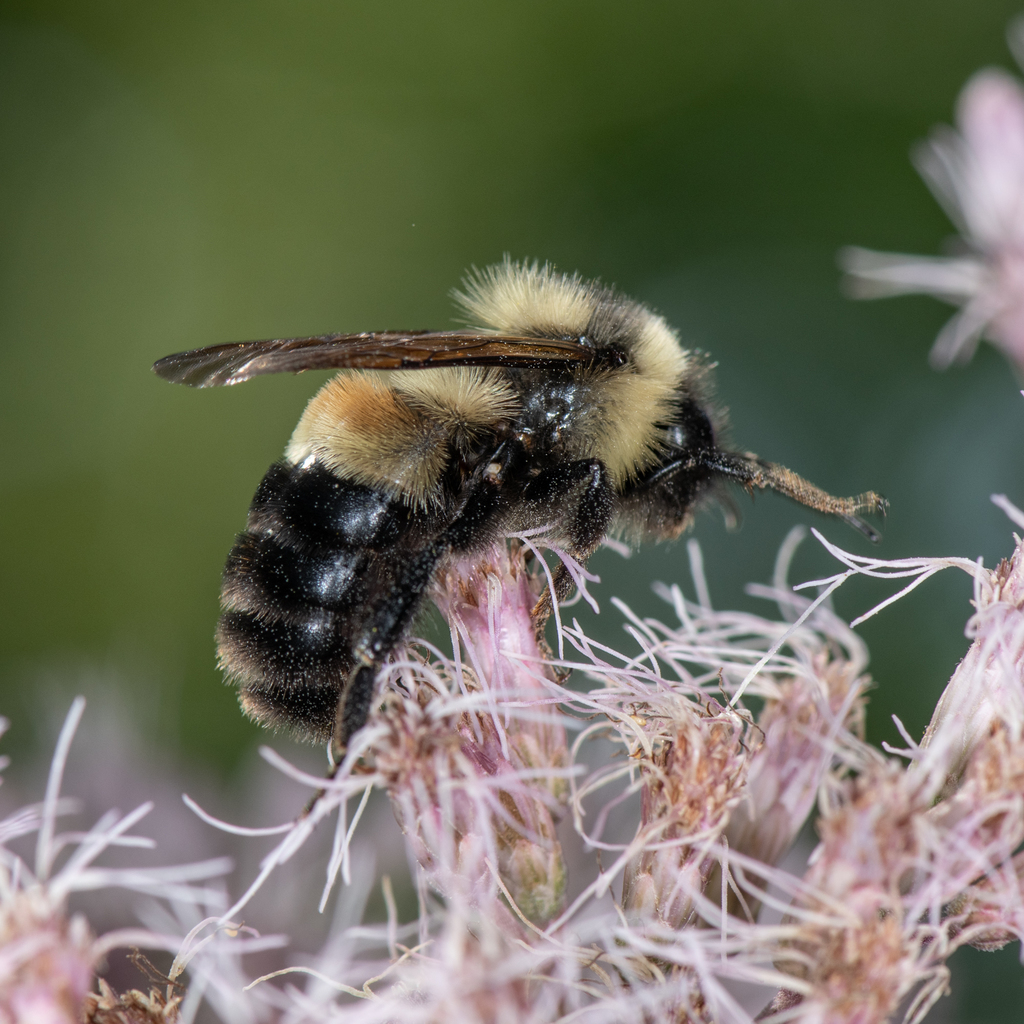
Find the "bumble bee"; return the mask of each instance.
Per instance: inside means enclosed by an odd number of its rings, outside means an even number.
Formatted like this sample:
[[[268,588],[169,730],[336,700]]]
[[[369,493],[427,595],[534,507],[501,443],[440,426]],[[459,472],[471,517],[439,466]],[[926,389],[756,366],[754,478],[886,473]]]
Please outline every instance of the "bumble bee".
[[[331,744],[338,754],[369,716],[378,670],[405,636],[433,579],[445,563],[511,533],[545,526],[562,548],[583,563],[609,533],[635,540],[676,538],[689,526],[696,505],[729,480],[747,489],[770,488],[814,509],[839,517],[876,539],[860,514],[885,511],[885,500],[871,491],[854,498],[835,498],[780,465],[719,446],[720,421],[709,399],[709,363],[685,347],[661,316],[601,284],[506,258],[505,263],[473,273],[454,295],[475,327],[459,331],[381,332],[224,344],[168,356],[153,366],[161,378],[198,387],[236,384],[261,374],[329,368],[342,370],[307,405],[284,454],[265,475],[225,567],[217,641],[220,665],[239,687],[242,707],[255,720]],[[541,622],[551,602],[567,598],[572,580],[562,565],[534,614]]]

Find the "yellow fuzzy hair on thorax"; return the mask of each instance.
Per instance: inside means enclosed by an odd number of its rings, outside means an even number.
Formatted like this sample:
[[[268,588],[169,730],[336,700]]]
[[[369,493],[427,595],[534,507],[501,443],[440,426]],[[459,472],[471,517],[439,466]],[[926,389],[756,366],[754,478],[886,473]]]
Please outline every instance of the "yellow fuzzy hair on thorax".
[[[614,341],[622,344],[628,355],[627,364],[614,370],[597,371],[591,390],[594,416],[588,417],[595,448],[589,453],[604,461],[617,488],[655,464],[663,451],[663,430],[657,426],[671,415],[680,383],[690,368],[692,358],[664,319],[641,304],[628,300],[598,283],[585,281],[578,275],[560,274],[549,265],[518,263],[506,258],[502,264],[475,271],[454,296],[474,325],[502,334],[573,338],[585,336],[598,346]]]
[[[449,443],[462,448],[477,432],[516,412],[516,395],[501,374],[478,368],[442,368],[428,370],[390,372],[343,372],[331,380],[311,399],[286,449],[286,458],[295,465],[312,456],[341,478],[381,489],[416,506],[427,506],[439,499],[439,481],[448,456]]]

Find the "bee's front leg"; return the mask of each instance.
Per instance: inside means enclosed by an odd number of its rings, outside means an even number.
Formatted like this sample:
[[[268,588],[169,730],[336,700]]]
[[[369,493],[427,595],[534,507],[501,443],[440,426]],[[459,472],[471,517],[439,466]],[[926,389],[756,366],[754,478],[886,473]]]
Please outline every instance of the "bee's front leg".
[[[568,554],[584,564],[606,535],[613,513],[615,495],[606,466],[601,460],[594,458],[570,462],[542,472],[526,488],[523,495],[525,501],[548,508],[550,521],[558,524],[565,539]],[[568,597],[572,589],[572,576],[562,563],[553,573],[553,593],[546,591],[533,610],[535,620],[540,627],[550,614],[553,600],[561,601]]]

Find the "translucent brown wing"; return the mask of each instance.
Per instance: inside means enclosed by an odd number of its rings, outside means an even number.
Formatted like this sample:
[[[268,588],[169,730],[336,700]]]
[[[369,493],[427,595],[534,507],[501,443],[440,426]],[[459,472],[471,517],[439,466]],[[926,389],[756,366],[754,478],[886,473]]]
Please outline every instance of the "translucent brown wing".
[[[369,369],[414,369],[447,366],[493,366],[540,368],[591,361],[596,357],[592,346],[573,340],[486,335],[464,332],[376,332],[351,335],[335,334],[297,338],[221,344],[164,357],[155,363],[152,369],[164,379],[200,388],[240,383],[258,375],[314,369],[364,368]]]

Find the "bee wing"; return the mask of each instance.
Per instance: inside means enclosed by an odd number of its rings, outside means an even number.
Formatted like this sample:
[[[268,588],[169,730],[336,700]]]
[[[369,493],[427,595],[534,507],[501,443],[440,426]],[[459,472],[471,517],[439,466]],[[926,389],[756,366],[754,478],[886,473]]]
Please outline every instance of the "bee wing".
[[[206,387],[237,384],[259,375],[317,369],[365,368],[370,369],[414,369],[447,366],[492,366],[542,368],[594,360],[594,348],[573,340],[491,335],[457,331],[449,332],[377,332],[357,334],[334,334],[297,338],[220,344],[164,357],[155,363],[152,369],[165,380],[197,387]]]

